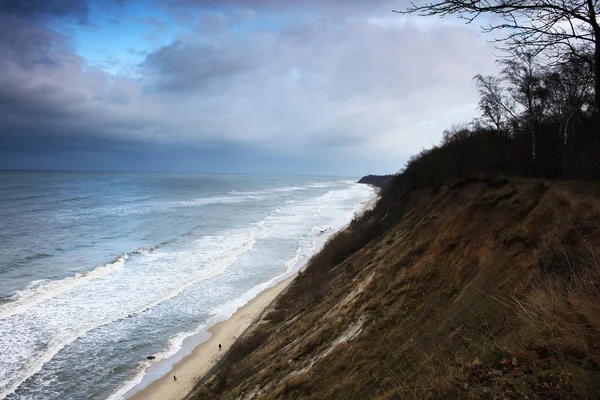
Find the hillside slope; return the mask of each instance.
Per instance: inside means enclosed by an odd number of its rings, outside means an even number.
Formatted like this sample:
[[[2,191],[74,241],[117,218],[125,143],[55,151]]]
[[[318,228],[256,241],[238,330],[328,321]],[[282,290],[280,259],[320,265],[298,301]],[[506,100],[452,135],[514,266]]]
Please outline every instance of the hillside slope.
[[[382,193],[383,198],[376,207],[330,241],[263,317],[228,354],[223,365],[209,381],[199,384],[190,399],[285,399],[524,398],[600,398],[600,273],[598,247],[600,243],[600,186],[536,181],[471,180],[451,185]]]

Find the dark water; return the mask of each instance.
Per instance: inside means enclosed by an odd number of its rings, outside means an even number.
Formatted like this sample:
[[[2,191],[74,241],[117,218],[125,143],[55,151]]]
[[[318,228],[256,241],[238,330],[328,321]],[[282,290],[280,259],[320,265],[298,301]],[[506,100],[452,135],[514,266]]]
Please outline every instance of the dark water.
[[[322,231],[331,232],[345,225],[374,193],[368,186],[355,184],[351,179],[316,177],[272,177],[266,176],[0,172],[0,399],[59,399],[120,398],[134,383],[139,381],[150,362],[144,360],[147,354],[157,354],[157,361],[176,353],[185,338],[202,329],[213,318],[230,314],[269,284],[313,253]]]

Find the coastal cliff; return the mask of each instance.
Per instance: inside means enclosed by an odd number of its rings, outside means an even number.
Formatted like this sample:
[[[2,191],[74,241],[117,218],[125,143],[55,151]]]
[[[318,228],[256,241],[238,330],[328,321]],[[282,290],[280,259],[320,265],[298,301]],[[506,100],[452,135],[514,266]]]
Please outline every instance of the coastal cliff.
[[[392,180],[393,179],[393,175],[366,175],[359,180],[358,183],[369,184],[373,186],[377,187],[381,189],[388,185]]]
[[[598,247],[600,243],[600,185],[565,183],[528,179],[470,179],[437,186],[404,188],[398,176],[382,191],[379,204],[330,240],[326,246],[233,347],[216,373],[197,385],[188,399],[248,399],[311,398],[315,399],[480,398],[597,398],[600,394],[600,347],[597,340],[600,328],[600,275]]]

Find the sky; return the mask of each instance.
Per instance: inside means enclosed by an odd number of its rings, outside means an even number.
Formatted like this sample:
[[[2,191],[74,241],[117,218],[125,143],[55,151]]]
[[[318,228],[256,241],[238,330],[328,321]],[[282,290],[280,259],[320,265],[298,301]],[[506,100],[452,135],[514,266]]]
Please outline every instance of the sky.
[[[476,74],[490,74],[496,72],[494,50],[477,27],[449,18],[427,18],[391,12],[409,5],[406,0],[125,0],[0,0],[0,169],[25,169],[302,174],[357,176],[398,172],[411,155],[438,142],[444,130],[477,116],[478,95],[471,78]]]

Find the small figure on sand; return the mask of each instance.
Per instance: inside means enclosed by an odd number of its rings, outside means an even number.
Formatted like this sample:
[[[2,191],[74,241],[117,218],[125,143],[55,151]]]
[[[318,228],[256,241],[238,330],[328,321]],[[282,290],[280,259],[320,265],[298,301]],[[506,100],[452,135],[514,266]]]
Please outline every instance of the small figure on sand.
[[[219,350],[221,350],[222,346],[223,345],[219,344]]]
[[[173,378],[176,383],[177,379],[176,375],[173,376],[173,377]]]

